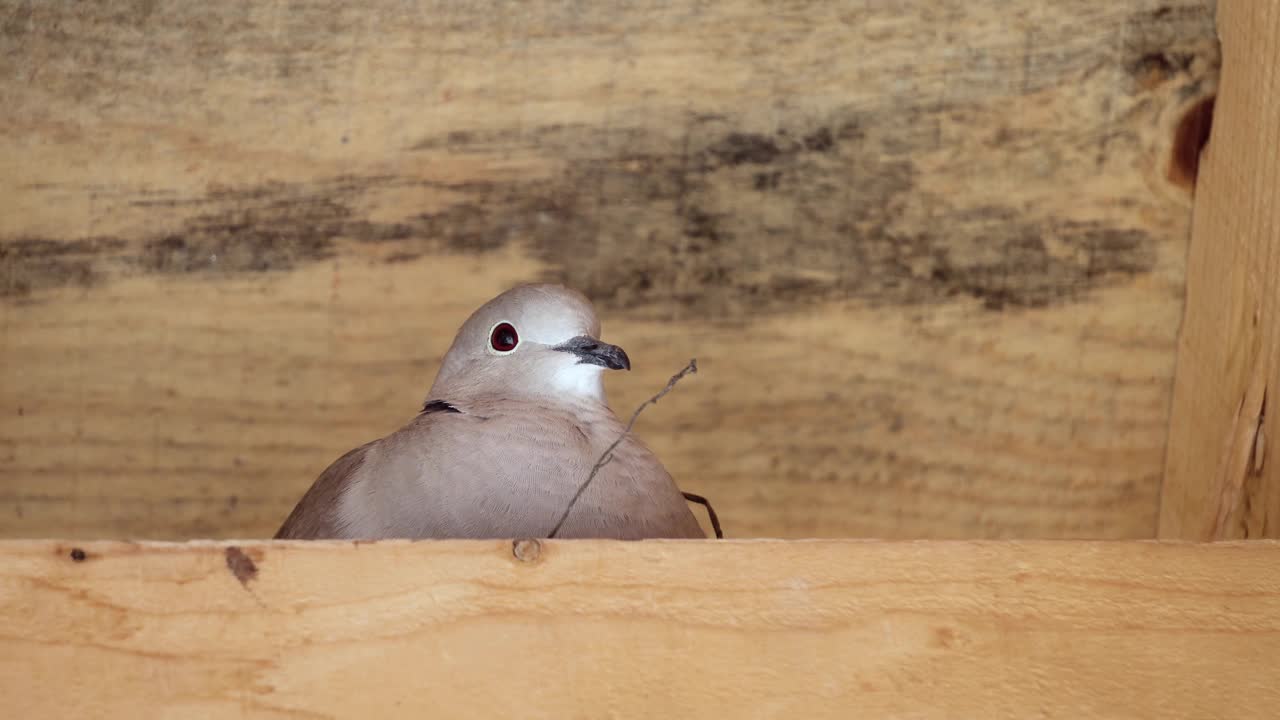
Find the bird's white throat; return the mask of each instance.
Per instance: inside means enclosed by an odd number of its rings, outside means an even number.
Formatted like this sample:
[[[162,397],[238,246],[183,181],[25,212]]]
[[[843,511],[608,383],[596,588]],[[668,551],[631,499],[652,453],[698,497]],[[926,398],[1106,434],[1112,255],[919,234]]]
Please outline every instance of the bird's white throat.
[[[605,403],[605,397],[603,379],[604,368],[596,365],[581,363],[567,365],[559,369],[554,375],[551,382],[553,393],[571,396],[577,399],[587,399]]]

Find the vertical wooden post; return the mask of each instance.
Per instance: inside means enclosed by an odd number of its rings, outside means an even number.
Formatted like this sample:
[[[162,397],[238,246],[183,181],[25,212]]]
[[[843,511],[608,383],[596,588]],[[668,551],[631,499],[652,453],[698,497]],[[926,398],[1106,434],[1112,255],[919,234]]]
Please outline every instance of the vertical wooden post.
[[[1187,302],[1180,342],[1159,525],[1159,537],[1202,540],[1280,536],[1280,457],[1273,458],[1280,444],[1280,258],[1280,0],[1226,0],[1219,4],[1218,23],[1223,49],[1222,81],[1213,117],[1212,135],[1200,165],[1188,267]]]

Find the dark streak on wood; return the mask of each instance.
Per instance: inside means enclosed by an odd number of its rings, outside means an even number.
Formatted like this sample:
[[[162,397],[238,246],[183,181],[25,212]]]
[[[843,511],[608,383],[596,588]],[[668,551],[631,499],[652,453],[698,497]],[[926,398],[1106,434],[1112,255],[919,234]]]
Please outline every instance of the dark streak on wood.
[[[434,252],[485,254],[522,241],[553,268],[548,277],[578,287],[607,309],[658,308],[674,303],[713,315],[786,309],[815,301],[857,299],[871,304],[912,305],[972,296],[988,309],[1047,307],[1080,300],[1093,290],[1151,271],[1157,242],[1144,230],[1067,217],[1034,218],[1016,208],[998,205],[949,209],[937,222],[921,225],[902,221],[908,206],[946,207],[947,201],[918,189],[916,163],[891,148],[911,143],[900,131],[877,120],[848,114],[821,126],[765,136],[725,130],[683,160],[679,148],[608,158],[578,158],[556,183],[517,180],[467,183],[450,189],[461,198],[443,210],[386,224],[359,217],[356,210],[366,193],[426,182],[385,176],[335,178],[306,185],[273,184],[211,193],[192,204],[203,209],[177,231],[153,237],[64,242],[47,239],[9,242],[0,258],[4,276],[26,280],[4,294],[23,294],[34,286],[76,285],[107,276],[111,268],[170,274],[280,271],[335,256],[342,240],[389,245],[396,260]],[[554,155],[569,155],[579,146],[653,147],[658,141],[630,131],[601,131],[588,127],[541,128],[538,144]],[[787,216],[806,218],[804,232],[776,224],[761,207],[788,207]],[[767,203],[725,203],[724,185],[771,196]],[[976,243],[996,251],[972,253]],[[484,145],[504,138],[476,138]],[[950,112],[936,107],[919,113]],[[915,118],[907,126],[929,125]],[[627,234],[643,227],[644,237]]]
[[[243,550],[236,546],[228,546],[225,550],[225,562],[228,569],[242,585],[246,585],[257,577],[258,571],[256,564]]]
[[[101,259],[120,253],[128,246],[125,240],[112,237],[95,237],[79,239],[57,240],[45,238],[19,237],[0,240],[0,298],[13,297],[25,297],[36,291],[65,286],[89,287],[104,279],[105,264]]]
[[[1194,188],[1198,174],[1201,154],[1210,139],[1213,115],[1216,97],[1211,96],[1197,102],[1184,113],[1176,129],[1169,169],[1169,179],[1188,189]]]

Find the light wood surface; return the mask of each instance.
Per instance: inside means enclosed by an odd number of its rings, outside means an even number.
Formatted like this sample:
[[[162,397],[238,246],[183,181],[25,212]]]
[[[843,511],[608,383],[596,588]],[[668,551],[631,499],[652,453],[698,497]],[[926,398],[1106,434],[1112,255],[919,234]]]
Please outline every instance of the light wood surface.
[[[1144,542],[1008,542],[708,541],[621,543],[558,541],[271,545],[71,543],[15,541],[0,543],[0,690],[9,718],[477,718],[979,718],[1271,719],[1280,703],[1280,545],[1271,543],[1196,545]]]
[[[643,417],[638,428],[686,489],[712,499],[730,536],[1033,537],[1149,537],[1155,534],[1194,175],[1177,130],[1218,82],[1213,3],[1199,0],[808,2],[334,2],[0,3],[0,537],[269,537],[316,474],[346,450],[389,431],[413,415],[457,324],[482,301],[519,279],[560,278],[587,292],[601,306],[606,338],[627,348],[636,371],[609,379],[614,407],[626,414],[693,356],[703,371]]]
[[[1280,465],[1273,456],[1280,437],[1280,412],[1275,412],[1280,390],[1280,1],[1223,3],[1218,17],[1224,53],[1223,85],[1215,106],[1211,139],[1204,156],[1195,203],[1193,237],[1190,249],[1186,314],[1180,344],[1159,530],[1161,537],[1192,539],[1280,537]]]

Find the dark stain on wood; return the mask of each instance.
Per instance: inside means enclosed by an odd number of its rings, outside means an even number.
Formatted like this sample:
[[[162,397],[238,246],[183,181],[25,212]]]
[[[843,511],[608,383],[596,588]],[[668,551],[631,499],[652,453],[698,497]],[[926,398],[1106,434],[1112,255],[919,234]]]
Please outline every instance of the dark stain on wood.
[[[1183,115],[1176,128],[1168,173],[1170,180],[1188,189],[1194,188],[1197,178],[1201,155],[1204,148],[1210,140],[1216,95],[1195,102]]]
[[[394,264],[414,261],[422,257],[422,253],[406,252],[396,252],[384,258],[383,262],[390,264]]]
[[[829,128],[822,127],[812,133],[804,138],[803,142],[805,149],[814,152],[827,152],[835,147],[835,141]]]
[[[116,254],[128,245],[124,239],[109,237],[97,237],[68,240],[57,240],[49,238],[20,237],[0,241],[0,298],[26,297],[37,291],[65,286],[89,287],[107,277],[102,257]]]
[[[1147,53],[1128,63],[1127,70],[1138,82],[1143,89],[1152,89],[1168,80],[1178,73],[1188,73],[1196,56],[1193,52],[1166,52],[1156,51]]]
[[[1155,8],[1133,12],[1126,20],[1124,30],[1120,36],[1123,40],[1122,51],[1129,55],[1148,55],[1158,52],[1181,52],[1199,41],[1200,37],[1186,32],[1186,28],[1201,26],[1213,18],[1213,3],[1172,5],[1162,4]]]
[[[257,577],[258,569],[254,561],[240,548],[236,546],[228,546],[225,550],[225,562],[228,569],[239,582],[245,586]]]
[[[766,190],[773,190],[778,188],[781,178],[781,172],[776,172],[758,173],[754,176],[754,189],[763,191]]]
[[[33,2],[19,2],[16,7],[6,12],[7,17],[0,23],[0,36],[15,40],[19,39],[30,31],[33,24]]]
[[[606,309],[661,316],[682,308],[725,319],[831,300],[860,300],[872,305],[938,303],[969,296],[988,309],[1039,308],[1081,300],[1091,291],[1152,270],[1157,240],[1143,230],[1070,217],[1039,216],[1007,206],[956,207],[951,198],[922,189],[912,149],[932,140],[940,117],[963,109],[933,106],[909,109],[894,119],[842,112],[810,127],[782,128],[770,134],[740,132],[725,118],[693,118],[687,139],[656,137],[639,130],[554,125],[527,131],[525,141],[550,158],[565,160],[561,174],[550,181],[517,179],[447,184],[397,176],[336,177],[303,185],[278,183],[246,188],[215,188],[200,198],[140,197],[133,204],[193,210],[177,230],[134,238],[0,240],[0,295],[11,297],[60,286],[87,286],[120,273],[204,274],[285,271],[342,254],[344,242],[385,245],[387,262],[401,262],[435,253],[487,254],[517,241],[548,265],[547,278],[578,287]],[[359,212],[369,194],[407,186],[435,187],[457,199],[443,209],[390,222],[374,222]],[[415,144],[423,150],[446,147],[455,153],[476,153],[518,141],[500,134],[453,132]],[[599,148],[626,148],[620,155],[600,154]]]
[[[729,165],[755,164],[760,165],[771,164],[783,152],[775,139],[764,135],[732,132],[705,150],[707,155],[724,164]]]
[[[178,231],[143,240],[136,261],[141,270],[162,273],[189,273],[204,270],[234,272],[254,272],[289,269],[303,262],[327,258],[334,255],[334,240],[350,231],[354,218],[340,185],[329,183],[313,188],[266,186],[247,192],[214,192],[208,200],[219,208],[212,212],[202,212],[187,220]]]
[[[76,547],[78,548],[72,548],[69,554],[70,559],[74,562],[80,563],[85,561],[88,557],[87,553],[83,549]]]

